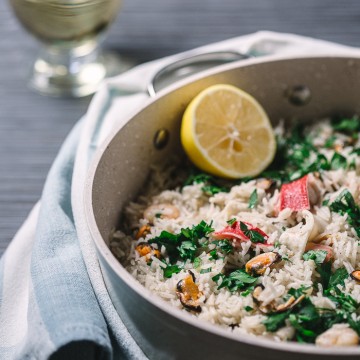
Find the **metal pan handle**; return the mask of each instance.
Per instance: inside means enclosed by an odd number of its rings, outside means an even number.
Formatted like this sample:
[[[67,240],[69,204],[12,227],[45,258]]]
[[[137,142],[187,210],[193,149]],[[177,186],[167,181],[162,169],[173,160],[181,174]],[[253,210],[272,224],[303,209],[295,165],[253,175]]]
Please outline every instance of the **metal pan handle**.
[[[250,56],[234,51],[213,51],[215,52],[210,52],[198,54],[191,56],[185,57],[165,66],[156,73],[148,85],[148,92],[150,96],[154,96],[162,89],[176,81],[183,79],[198,72],[223,64],[248,58]]]

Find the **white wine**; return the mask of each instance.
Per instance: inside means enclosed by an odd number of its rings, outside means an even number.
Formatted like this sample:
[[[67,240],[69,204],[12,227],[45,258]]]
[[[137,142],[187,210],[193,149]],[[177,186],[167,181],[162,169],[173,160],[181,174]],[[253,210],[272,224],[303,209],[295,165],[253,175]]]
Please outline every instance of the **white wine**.
[[[121,4],[121,0],[10,0],[16,15],[26,29],[45,43],[81,43],[96,36],[105,30],[115,17]]]
[[[122,0],[9,0],[18,19],[28,31],[42,42],[39,54],[33,65],[29,84],[31,88],[45,95],[80,97],[94,93],[104,78],[120,73],[131,67],[130,63],[117,54],[102,51],[99,45],[108,27],[116,17]]]

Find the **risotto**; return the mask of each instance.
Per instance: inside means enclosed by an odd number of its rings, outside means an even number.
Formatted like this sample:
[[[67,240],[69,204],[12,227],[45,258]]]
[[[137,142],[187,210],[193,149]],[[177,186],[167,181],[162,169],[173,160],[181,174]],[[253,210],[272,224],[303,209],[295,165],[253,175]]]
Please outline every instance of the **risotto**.
[[[360,185],[359,168],[360,141],[359,137],[360,123],[357,117],[341,119],[328,119],[286,129],[280,124],[275,130],[277,141],[277,152],[273,165],[257,177],[230,182],[197,172],[189,166],[178,167],[173,164],[164,169],[154,169],[146,190],[125,211],[123,228],[114,232],[110,245],[111,250],[132,276],[148,289],[180,310],[185,311],[202,321],[206,321],[235,333],[266,337],[279,341],[291,341],[314,343],[319,346],[358,346],[360,330],[359,306],[360,302]]]

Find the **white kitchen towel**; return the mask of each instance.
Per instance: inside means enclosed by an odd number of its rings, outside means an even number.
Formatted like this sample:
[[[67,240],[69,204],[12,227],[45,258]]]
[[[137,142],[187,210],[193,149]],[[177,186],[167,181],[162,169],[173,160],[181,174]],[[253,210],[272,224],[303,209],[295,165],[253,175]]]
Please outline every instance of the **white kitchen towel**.
[[[0,260],[0,359],[146,359],[147,357],[127,330],[112,303],[105,286],[94,247],[84,215],[83,194],[88,168],[94,154],[101,146],[104,139],[129,120],[127,119],[149,100],[148,87],[150,81],[159,70],[177,60],[200,53],[219,51],[233,51],[253,56],[270,57],[280,55],[299,56],[324,54],[329,55],[360,55],[359,50],[337,44],[299,36],[262,31],[257,33],[231,39],[141,65],[117,77],[105,81],[94,97],[85,116],[79,121],[65,141],[48,175],[40,201],[36,205]]]

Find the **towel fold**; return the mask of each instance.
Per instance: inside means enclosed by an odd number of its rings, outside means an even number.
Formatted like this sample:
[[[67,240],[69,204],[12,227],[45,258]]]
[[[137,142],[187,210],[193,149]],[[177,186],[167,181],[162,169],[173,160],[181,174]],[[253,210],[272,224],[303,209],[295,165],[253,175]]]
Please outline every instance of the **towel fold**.
[[[101,148],[102,141],[116,128],[127,121],[132,114],[150,98],[146,88],[156,72],[166,65],[186,56],[212,51],[228,50],[256,56],[270,57],[274,55],[340,55],[360,55],[357,49],[327,42],[293,35],[268,32],[260,32],[210,45],[141,65],[122,75],[105,81],[93,99],[85,116],[78,122],[65,141],[48,175],[40,201],[35,206],[0,260],[0,359],[148,359],[127,330],[112,304],[104,284],[96,254],[86,222],[83,205],[83,192],[88,167],[95,151]]]

